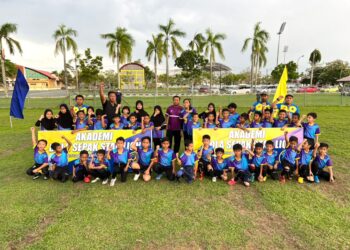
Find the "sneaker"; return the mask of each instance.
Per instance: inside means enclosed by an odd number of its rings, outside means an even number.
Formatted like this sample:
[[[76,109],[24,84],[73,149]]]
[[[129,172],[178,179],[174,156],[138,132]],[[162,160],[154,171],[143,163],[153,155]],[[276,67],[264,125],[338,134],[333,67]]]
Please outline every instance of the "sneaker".
[[[49,178],[45,175],[43,178],[44,180],[48,180]]]
[[[41,175],[34,175],[32,179],[35,180],[41,177],[39,176]]]
[[[104,185],[108,184],[108,178],[104,180],[103,180],[102,184]]]
[[[316,175],[314,177],[314,182],[316,183],[320,183],[319,177]]]
[[[95,177],[95,179],[91,181],[91,183],[95,183],[101,179],[97,177],[96,179]]]
[[[228,185],[232,186],[236,184],[236,181],[234,179],[230,179],[232,180],[228,181]]]
[[[88,176],[83,178],[85,179],[83,180],[85,184],[86,183],[90,183],[90,178]]]
[[[302,177],[298,177],[298,183],[303,184],[304,180],[304,178]]]
[[[159,174],[156,176],[156,180],[160,180],[161,179],[163,175],[161,174]]]
[[[141,174],[135,174],[134,177],[134,179],[132,180],[137,181],[139,179],[140,175]]]
[[[266,182],[267,178],[267,176],[264,176],[263,179],[264,182]]]
[[[245,185],[243,186],[249,187],[250,185],[250,183],[246,181],[242,183]]]
[[[212,182],[216,182],[217,181],[217,177],[212,177]]]
[[[110,186],[113,187],[115,185],[116,179],[117,178],[112,178],[110,182]]]
[[[280,176],[280,181],[281,183],[285,183],[286,181],[285,176]]]

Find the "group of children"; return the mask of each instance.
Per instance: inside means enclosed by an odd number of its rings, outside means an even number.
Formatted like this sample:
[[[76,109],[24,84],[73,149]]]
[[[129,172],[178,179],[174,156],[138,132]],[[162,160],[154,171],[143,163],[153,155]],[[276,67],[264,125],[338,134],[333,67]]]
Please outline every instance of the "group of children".
[[[183,122],[183,130],[185,146],[184,152],[180,155],[171,149],[169,139],[162,134],[162,130],[166,129],[166,120],[160,106],[155,106],[151,117],[143,109],[143,104],[140,100],[136,104],[136,111],[130,114],[130,108],[125,106],[121,109],[120,103],[111,122],[106,119],[106,115],[98,108],[95,113],[93,108],[85,105],[83,96],[76,96],[76,105],[69,110],[67,105],[62,104],[58,115],[54,118],[52,110],[47,110],[35,124],[45,130],[71,130],[73,134],[78,131],[92,129],[114,129],[153,130],[153,138],[145,136],[140,141],[136,140],[132,143],[130,149],[125,149],[125,138],[119,137],[116,141],[115,145],[105,150],[101,149],[91,154],[84,150],[80,152],[80,157],[73,162],[72,181],[96,182],[101,180],[103,185],[109,183],[114,186],[118,175],[121,182],[125,182],[129,173],[134,173],[134,181],[138,180],[141,174],[145,182],[151,180],[152,173],[156,173],[156,179],[160,180],[164,174],[168,180],[179,180],[183,177],[189,183],[197,178],[201,180],[208,176],[214,183],[219,179],[227,181],[229,185],[233,185],[240,180],[246,187],[256,180],[263,182],[269,176],[273,179],[279,179],[282,183],[296,175],[300,183],[306,181],[318,183],[322,177],[330,182],[334,181],[332,162],[327,153],[328,147],[327,143],[319,143],[320,128],[315,121],[317,117],[317,113],[310,113],[302,117],[296,108],[294,112],[279,109],[277,116],[269,104],[261,105],[260,109],[254,110],[254,106],[248,113],[237,114],[237,104],[232,103],[216,112],[214,103],[210,103],[206,111],[199,113],[192,107],[189,99],[185,99],[181,118]],[[301,143],[296,136],[287,137],[289,132],[285,132],[286,147],[281,153],[276,152],[273,141],[266,141],[265,145],[260,142],[252,141],[251,148],[244,148],[239,144],[233,145],[233,155],[224,158],[225,152],[223,148],[213,148],[210,143],[210,135],[204,135],[202,139],[202,145],[196,153],[192,144],[193,128],[239,128],[245,130],[252,128],[270,128],[272,127],[284,129],[288,127],[302,127],[304,131],[304,139]],[[65,182],[70,174],[68,170],[68,153],[72,143],[65,137],[61,137],[69,144],[65,149],[58,143],[53,143],[50,148],[55,152],[49,157],[45,149],[48,141],[42,140],[36,141],[35,130],[32,127],[32,141],[34,148],[34,159],[35,163],[26,173],[36,179],[41,176],[45,179],[51,178]],[[154,146],[150,145],[153,139]]]

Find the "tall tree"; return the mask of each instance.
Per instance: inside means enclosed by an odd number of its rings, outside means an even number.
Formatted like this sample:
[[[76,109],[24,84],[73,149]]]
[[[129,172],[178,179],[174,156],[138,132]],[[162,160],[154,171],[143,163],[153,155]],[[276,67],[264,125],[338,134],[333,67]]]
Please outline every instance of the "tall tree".
[[[91,51],[89,47],[88,49],[86,49],[84,53],[84,58],[79,59],[79,63],[81,71],[80,77],[82,82],[89,84],[97,83],[97,82],[100,78],[99,74],[100,72],[103,68],[102,60],[102,56],[98,56],[94,57],[91,55]]]
[[[253,88],[253,83],[255,80],[255,85],[257,80],[259,68],[266,65],[267,60],[266,59],[266,54],[268,51],[267,46],[266,46],[269,39],[269,33],[261,28],[260,24],[262,23],[260,22],[259,22],[255,24],[254,29],[253,36],[245,39],[243,46],[241,51],[244,52],[248,49],[249,44],[251,44],[251,71],[250,75],[251,89]]]
[[[12,23],[6,23],[1,26],[0,27],[0,55],[2,74],[2,78],[6,97],[8,97],[8,90],[6,82],[5,58],[4,50],[4,46],[3,42],[7,44],[10,54],[14,54],[16,48],[22,55],[22,49],[19,42],[10,36],[14,33],[17,33],[17,25]]]
[[[77,45],[73,37],[77,37],[78,34],[77,31],[64,25],[65,24],[61,24],[55,32],[54,31],[53,38],[54,38],[56,42],[55,49],[55,55],[57,55],[60,53],[64,54],[63,55],[64,67],[64,75],[65,83],[67,91],[68,91],[67,68],[67,61],[66,63],[67,55],[67,51],[71,50],[71,48],[73,52],[78,50],[77,49]]]
[[[311,52],[309,59],[309,62],[311,66],[311,73],[310,80],[310,84],[311,86],[313,82],[313,78],[314,68],[317,64],[318,63],[321,61],[321,54],[319,50],[317,49],[315,49],[315,50]]]
[[[200,33],[196,33],[193,38],[189,43],[188,46],[190,49],[199,53],[201,53],[203,52],[203,48],[205,39],[203,35]]]
[[[296,80],[299,76],[298,72],[298,68],[297,64],[293,61],[291,61],[286,64],[280,64],[273,69],[271,73],[272,79],[275,81],[273,82],[278,82],[280,79],[284,70],[285,66],[287,67],[288,75],[288,80]]]
[[[226,39],[226,35],[224,33],[220,33],[214,34],[209,28],[205,31],[206,35],[203,46],[204,52],[207,57],[208,57],[210,65],[210,89],[211,91],[212,84],[212,80],[213,76],[212,73],[213,63],[215,63],[216,59],[216,51],[218,52],[219,56],[223,59],[225,58],[221,42],[222,40]]]
[[[155,76],[156,94],[157,97],[158,93],[158,84],[157,65],[162,62],[161,61],[163,56],[164,51],[163,34],[160,34],[156,35],[152,35],[152,40],[147,40],[147,46],[148,44],[146,51],[146,56],[149,62],[150,61],[151,61],[153,55],[154,69]]]
[[[164,36],[164,52],[166,60],[166,82],[168,93],[169,91],[169,58],[170,54],[169,50],[171,46],[171,49],[172,55],[174,59],[177,57],[177,53],[183,51],[183,50],[180,44],[176,38],[185,37],[185,32],[175,28],[175,22],[171,19],[169,19],[168,23],[165,25],[159,25],[159,29],[160,29]]]
[[[106,39],[107,41],[106,47],[107,47],[109,51],[109,55],[114,63],[115,60],[117,63],[117,77],[118,89],[122,88],[121,87],[120,84],[119,65],[131,60],[133,47],[135,45],[135,41],[130,33],[128,33],[127,29],[122,27],[117,27],[114,33],[101,34],[101,38]]]

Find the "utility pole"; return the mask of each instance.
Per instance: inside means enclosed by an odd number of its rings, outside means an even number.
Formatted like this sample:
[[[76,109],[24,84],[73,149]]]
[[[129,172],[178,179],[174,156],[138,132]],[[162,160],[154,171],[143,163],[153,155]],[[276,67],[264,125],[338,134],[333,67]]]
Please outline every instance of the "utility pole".
[[[276,66],[278,66],[279,62],[279,53],[280,41],[280,37],[284,30],[286,23],[287,22],[283,22],[281,26],[280,25],[280,29],[278,33],[277,32],[278,38],[278,42],[277,55],[277,59]]]

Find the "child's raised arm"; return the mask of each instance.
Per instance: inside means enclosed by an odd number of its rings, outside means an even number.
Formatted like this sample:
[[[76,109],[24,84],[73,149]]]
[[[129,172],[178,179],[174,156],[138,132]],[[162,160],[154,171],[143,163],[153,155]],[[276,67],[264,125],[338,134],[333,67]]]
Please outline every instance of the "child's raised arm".
[[[179,159],[179,155],[180,154],[176,153],[176,158],[178,165],[181,165],[182,164],[180,158]]]
[[[137,151],[136,143],[139,141],[139,138],[136,138],[131,144],[130,146],[131,150],[136,151]]]
[[[35,127],[31,127],[32,140],[32,144],[34,148],[37,144],[35,132]]]
[[[67,142],[68,146],[67,147],[67,151],[69,151],[72,146],[72,144],[70,140],[63,135],[61,138],[65,140]]]
[[[288,131],[285,131],[284,133],[286,145],[286,149],[288,147],[289,143],[288,135]]]

